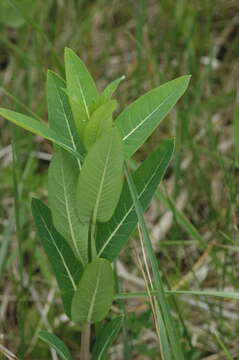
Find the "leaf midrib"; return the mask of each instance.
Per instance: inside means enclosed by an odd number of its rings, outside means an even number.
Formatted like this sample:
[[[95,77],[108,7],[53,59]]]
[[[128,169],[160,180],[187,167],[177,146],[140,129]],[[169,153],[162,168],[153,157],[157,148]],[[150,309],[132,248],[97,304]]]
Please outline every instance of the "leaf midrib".
[[[166,103],[169,99],[175,95],[175,92],[173,92],[165,98],[163,102],[162,102],[149,114],[134,128],[126,135],[124,136],[122,140],[124,141],[130,136],[140,127],[156,112]]]
[[[95,303],[96,296],[97,294],[100,281],[101,274],[102,270],[102,268],[103,267],[99,266],[99,270],[97,278],[97,283],[96,281],[95,289],[93,294],[92,299],[89,310],[87,318],[87,322],[90,323],[93,311],[93,310]]]
[[[78,290],[75,282],[68,267],[62,254],[55,241],[54,237],[53,237],[49,228],[45,220],[41,214],[40,216],[42,221],[56,249],[58,253],[61,258],[63,264],[65,268],[69,278],[72,284],[74,291]]]
[[[120,222],[121,223],[118,223],[115,229],[111,233],[109,237],[104,244],[100,250],[98,254],[98,256],[100,256],[108,245],[113,237],[114,237],[118,230],[122,225],[123,223],[130,213],[134,208],[134,205],[133,202],[131,206],[125,215]],[[138,199],[141,199],[148,185],[152,180],[168,153],[168,151],[167,151],[156,168],[156,169],[145,185],[142,191],[138,195]]]
[[[106,171],[108,167],[109,160],[111,151],[112,149],[112,145],[113,137],[111,137],[111,141],[109,145],[107,154],[105,163],[101,180],[98,193],[96,199],[95,205],[93,213],[93,222],[95,222],[97,218],[98,211],[101,195],[103,190],[103,186],[105,181]]]

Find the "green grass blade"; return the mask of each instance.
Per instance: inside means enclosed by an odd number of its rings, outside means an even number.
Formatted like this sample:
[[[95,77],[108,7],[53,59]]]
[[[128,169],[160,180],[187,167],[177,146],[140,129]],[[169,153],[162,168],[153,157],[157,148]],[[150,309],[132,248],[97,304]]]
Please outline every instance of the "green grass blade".
[[[112,261],[117,257],[122,248],[126,243],[130,235],[133,231],[137,224],[137,214],[136,214],[133,201],[131,197],[129,188],[127,183],[125,183],[122,192],[119,202],[112,218],[106,223],[98,224],[97,231],[97,236],[96,243],[99,256],[104,257]],[[166,140],[151,154],[135,172],[132,176],[137,189],[138,197],[143,208],[145,210],[149,204],[166,170],[171,159],[174,147],[174,140]]]
[[[191,76],[182,76],[148,92],[124,109],[119,115],[116,120],[116,124],[121,131],[124,144],[125,159],[129,159],[153,132],[162,120],[169,112],[186,90]]]
[[[79,216],[82,222],[90,222],[91,218],[104,222],[110,219],[115,209],[121,193],[123,178],[123,150],[122,143],[118,128],[113,128],[100,138],[90,150],[85,158],[83,166],[79,178],[77,194],[77,208]]]
[[[184,357],[177,332],[175,326],[170,310],[170,307],[165,293],[163,284],[159,270],[157,261],[148,232],[144,219],[142,207],[138,199],[137,189],[136,188],[133,180],[126,166],[125,167],[125,173],[129,187],[131,195],[133,199],[135,208],[142,234],[142,238],[152,271],[154,284],[153,285],[156,290],[156,297],[159,307],[161,311],[171,348],[175,360],[183,360]]]
[[[56,230],[53,225],[50,211],[39,199],[32,199],[32,211],[38,235],[54,272],[57,281],[60,288],[64,306],[67,315],[70,316],[71,312],[71,303],[73,295],[81,278],[82,268],[79,262],[76,258],[71,248],[65,240]]]
[[[111,306],[114,294],[114,275],[110,264],[107,260],[98,258],[86,266],[83,275],[73,298],[72,305],[72,320],[77,323],[94,323],[103,320],[109,311]]]
[[[46,343],[56,351],[60,356],[63,360],[73,360],[69,350],[62,340],[58,338],[55,334],[50,333],[46,331],[40,331],[38,335],[39,338]]]
[[[48,187],[49,201],[54,225],[59,233],[66,239],[71,246],[75,254],[83,266],[88,263],[88,224],[82,224],[79,219],[76,209],[76,192],[79,175],[79,168],[76,159],[68,152],[58,147],[51,161],[48,174]]]
[[[92,360],[104,360],[105,358],[106,353],[109,347],[110,347],[117,336],[122,326],[123,322],[123,317],[121,316],[111,320],[108,324],[104,326],[100,333],[99,337],[97,338],[95,343],[93,347],[92,358]]]
[[[194,290],[188,290],[190,291],[184,290],[165,290],[166,295],[185,295],[200,296],[217,297],[226,299],[239,300],[239,292],[218,291],[204,290],[200,291]],[[132,292],[130,293],[120,293],[115,295],[115,300],[132,299],[137,298],[148,297],[148,293],[146,292]],[[151,295],[156,295],[157,291],[153,291]]]

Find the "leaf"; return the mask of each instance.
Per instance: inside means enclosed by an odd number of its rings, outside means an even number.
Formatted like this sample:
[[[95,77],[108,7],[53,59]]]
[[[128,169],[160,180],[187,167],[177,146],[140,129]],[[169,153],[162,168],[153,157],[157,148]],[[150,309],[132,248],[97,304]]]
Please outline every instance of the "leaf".
[[[109,311],[111,306],[114,294],[114,275],[110,263],[104,259],[98,258],[86,266],[82,277],[72,302],[72,320],[77,323],[94,323],[103,320]]]
[[[107,223],[101,224],[99,222],[97,229],[97,236],[96,243],[98,256],[106,258],[112,261],[116,258],[128,239],[137,224],[137,218],[134,207],[133,202],[131,198],[129,189],[127,184],[125,182],[119,202],[112,218]],[[133,179],[136,186],[140,201],[143,208],[145,210],[149,204],[159,184],[162,179],[170,161],[174,147],[174,140],[166,140],[160,145],[158,149],[153,152],[133,174]]]
[[[48,186],[49,202],[52,214],[54,225],[59,232],[68,242],[71,246],[75,254],[83,266],[88,262],[88,224],[82,224],[79,219],[76,209],[75,202],[77,186],[79,175],[79,168],[76,159],[69,153],[62,149],[58,148],[51,161],[48,174]]]
[[[100,332],[100,336],[96,339],[96,343],[94,344],[92,356],[92,360],[104,360],[104,356],[106,353],[108,349],[112,344],[119,332],[122,326],[123,322],[123,318],[124,317],[120,316],[110,320],[110,321]]]
[[[49,261],[50,262],[61,292],[64,308],[67,315],[70,316],[71,312],[71,304],[73,295],[81,278],[82,268],[79,262],[76,258],[71,248],[65,240],[56,230],[53,225],[50,211],[47,206],[43,204],[40,200],[32,198],[32,211],[35,222],[37,233],[40,239]]]
[[[110,100],[112,101],[108,101],[95,110],[86,126],[85,125],[84,136],[84,144],[87,150],[88,149],[96,142],[96,141],[99,137],[112,127],[112,114],[115,109],[116,109],[117,103],[115,100]]]
[[[75,157],[81,159],[81,155],[73,149],[71,144],[68,140],[61,136],[55,133],[55,131],[51,129],[45,124],[33,118],[20,113],[9,110],[8,109],[0,108],[0,116],[1,116],[24,129],[29,131],[35,134],[43,137],[49,140],[70,152],[74,154]]]
[[[47,78],[47,92],[48,114],[48,119],[51,130],[52,129],[58,134],[68,140],[74,150],[83,153],[83,149],[80,140],[79,136],[77,132],[68,98],[68,97],[64,90],[66,86],[65,82],[62,78],[52,71],[48,71]],[[81,167],[80,162],[79,165]]]
[[[69,350],[63,341],[54,334],[50,333],[46,331],[40,331],[38,335],[38,337],[54,349],[60,356],[63,360],[73,360],[73,359],[69,351]]]
[[[116,120],[116,124],[121,131],[124,144],[125,159],[129,159],[154,131],[161,121],[169,112],[186,90],[191,76],[182,76],[148,92],[124,109],[119,115]]]
[[[99,139],[90,150],[85,158],[78,182],[77,199],[77,208],[79,216],[82,222],[90,222],[91,217],[103,222],[109,220],[113,213],[119,199],[122,186],[123,174],[123,152],[122,143],[118,128],[113,128]]]
[[[83,134],[83,130],[86,122],[90,117],[90,106],[93,101],[99,96],[94,81],[91,76],[82,60],[77,56],[73,50],[66,48],[65,51],[65,67],[66,75],[67,89],[70,99],[75,122],[80,135],[81,137]]]
[[[121,81],[125,79],[125,76],[124,75],[114,80],[110,83],[107,86],[104,90],[103,92],[103,96],[104,96],[109,99],[111,99],[111,97],[112,97],[114,93],[117,89]]]

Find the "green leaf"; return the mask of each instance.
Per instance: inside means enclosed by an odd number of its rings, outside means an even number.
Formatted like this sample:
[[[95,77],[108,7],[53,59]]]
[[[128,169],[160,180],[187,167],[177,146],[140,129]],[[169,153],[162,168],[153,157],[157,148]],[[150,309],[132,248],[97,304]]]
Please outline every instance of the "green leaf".
[[[161,121],[169,112],[186,90],[191,76],[182,76],[148,92],[142,96],[123,110],[116,119],[116,124],[121,131],[124,144],[125,159],[129,159],[154,131]]]
[[[66,75],[67,89],[70,99],[75,122],[80,136],[82,136],[84,127],[86,122],[90,117],[90,106],[95,99],[99,96],[94,81],[91,76],[82,60],[77,56],[73,50],[66,48],[65,51],[65,67]]]
[[[38,335],[38,337],[46,343],[56,351],[63,360],[73,360],[69,350],[62,340],[58,338],[55,334],[50,333],[46,331],[40,331]]]
[[[133,202],[131,198],[129,189],[127,184],[125,182],[119,202],[112,218],[107,223],[101,224],[99,222],[97,229],[97,236],[96,243],[98,256],[106,258],[112,261],[116,258],[128,239],[137,224],[137,217],[135,211]],[[174,147],[174,140],[166,140],[161,144],[157,150],[150,154],[148,158],[143,163],[135,172],[133,175],[133,179],[136,186],[140,201],[143,208],[145,210],[149,204],[159,184],[162,179],[170,161]]]
[[[104,360],[104,356],[106,353],[108,349],[112,344],[119,332],[122,326],[123,322],[123,318],[124,317],[120,316],[110,320],[110,321],[100,332],[100,336],[96,339],[96,343],[94,344],[92,356],[92,360]]]
[[[81,262],[83,266],[88,262],[88,224],[83,224],[81,223],[77,214],[75,203],[77,186],[79,175],[79,168],[76,159],[68,152],[62,149],[58,148],[51,161],[48,174],[48,186],[49,202],[52,214],[54,225],[61,235],[68,241],[77,257]]]
[[[32,199],[32,211],[35,222],[37,233],[40,239],[49,261],[52,267],[61,292],[63,302],[66,314],[70,317],[71,311],[71,304],[73,296],[81,277],[82,272],[82,268],[79,262],[75,256],[71,248],[62,236],[57,231],[54,227],[52,222],[51,213],[47,206],[37,199]]]
[[[109,311],[111,306],[114,294],[114,275],[110,263],[104,259],[98,258],[86,266],[82,277],[72,302],[72,320],[77,323],[94,323],[103,320]]]
[[[114,80],[110,83],[107,86],[104,90],[103,92],[103,96],[104,96],[109,99],[111,99],[114,93],[117,89],[121,81],[125,79],[125,76],[124,75]]]
[[[78,134],[76,128],[68,98],[68,97],[64,90],[66,86],[65,81],[59,76],[52,71],[48,71],[47,80],[47,92],[48,114],[48,119],[51,130],[52,129],[58,134],[68,140],[74,150],[83,153],[82,145]]]
[[[0,116],[1,116],[24,129],[29,131],[35,134],[43,137],[49,140],[70,152],[74,154],[77,158],[81,159],[81,155],[73,149],[71,144],[68,140],[63,137],[59,135],[52,129],[51,129],[45,124],[33,118],[17,112],[2,108],[0,108]]]
[[[123,174],[123,149],[121,139],[118,128],[113,128],[99,139],[90,150],[85,158],[78,182],[77,199],[77,208],[79,216],[82,222],[90,222],[91,217],[103,222],[109,220],[114,211],[120,196],[122,186]]]
[[[86,126],[85,125],[84,136],[84,144],[87,150],[88,149],[96,142],[96,141],[99,137],[112,127],[112,114],[115,109],[116,109],[117,103],[115,100],[110,100],[112,101],[108,101],[95,110]]]

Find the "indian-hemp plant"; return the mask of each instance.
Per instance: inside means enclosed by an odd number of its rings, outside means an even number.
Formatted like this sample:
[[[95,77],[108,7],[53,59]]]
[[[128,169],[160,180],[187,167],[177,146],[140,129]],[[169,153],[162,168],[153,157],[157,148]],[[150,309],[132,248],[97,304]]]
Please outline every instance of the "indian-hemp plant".
[[[105,358],[107,351],[119,332],[123,322],[123,316],[110,316],[110,310],[114,300],[127,298],[127,294],[117,294],[113,264],[135,228],[139,223],[140,233],[152,276],[152,301],[156,304],[155,311],[159,333],[161,355],[163,359],[183,359],[183,351],[161,278],[157,262],[144,221],[143,212],[148,206],[169,164],[174,148],[174,139],[163,141],[131,175],[126,163],[142,145],[172,108],[188,87],[190,76],[183,76],[160,86],[146,93],[128,106],[113,121],[113,114],[117,107],[117,101],[111,98],[123,77],[115,80],[106,87],[101,94],[97,89],[95,83],[82,60],[68,47],[65,51],[65,80],[50,70],[47,76],[47,97],[49,126],[31,117],[6,109],[0,108],[0,115],[23,128],[52,141],[54,145],[54,153],[49,167],[48,180],[48,206],[38,199],[32,199],[32,211],[38,236],[50,262],[59,287],[65,313],[74,322],[80,324],[81,332],[81,360],[99,360]],[[66,345],[55,335],[42,330],[38,335],[57,351],[60,357],[65,360],[72,360],[72,356]],[[92,345],[91,329],[96,323],[100,323],[101,329]]]

